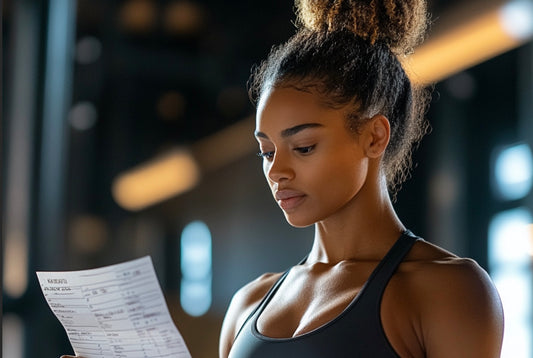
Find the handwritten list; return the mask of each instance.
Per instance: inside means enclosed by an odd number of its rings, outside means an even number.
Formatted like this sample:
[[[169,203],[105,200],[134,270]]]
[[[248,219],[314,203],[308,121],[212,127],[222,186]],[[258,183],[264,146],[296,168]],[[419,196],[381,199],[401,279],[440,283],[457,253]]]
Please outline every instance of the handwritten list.
[[[79,271],[47,272],[37,272],[40,285],[46,300],[50,307],[65,329],[75,354],[87,358],[107,358],[111,357],[130,358],[191,358],[190,354],[182,337],[171,318],[154,270],[151,258],[147,256],[132,261],[94,269]]]

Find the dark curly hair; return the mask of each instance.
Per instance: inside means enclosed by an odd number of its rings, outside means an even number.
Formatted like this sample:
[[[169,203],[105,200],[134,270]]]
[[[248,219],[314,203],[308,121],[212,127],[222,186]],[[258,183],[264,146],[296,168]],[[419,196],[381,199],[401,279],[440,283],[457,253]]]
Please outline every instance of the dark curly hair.
[[[299,30],[286,43],[273,47],[267,59],[253,69],[249,82],[249,93],[253,102],[257,102],[264,90],[270,87],[291,87],[320,94],[324,105],[334,109],[349,106],[351,110],[347,117],[347,127],[355,133],[365,121],[380,113],[389,119],[391,127],[391,138],[383,159],[383,166],[390,192],[395,193],[408,176],[411,166],[411,150],[426,132],[428,127],[424,117],[428,94],[423,88],[415,88],[403,69],[400,59],[411,53],[415,45],[422,40],[427,21],[425,0],[296,0]]]

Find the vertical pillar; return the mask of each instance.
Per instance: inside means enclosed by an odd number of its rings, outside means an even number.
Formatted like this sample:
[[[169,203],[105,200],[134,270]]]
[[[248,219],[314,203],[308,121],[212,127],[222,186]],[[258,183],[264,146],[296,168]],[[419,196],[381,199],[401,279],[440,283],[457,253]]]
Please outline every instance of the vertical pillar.
[[[24,298],[27,293],[30,274],[29,266],[30,242],[32,179],[33,174],[35,145],[34,134],[38,98],[38,71],[40,55],[41,19],[40,12],[41,4],[28,0],[12,2],[9,21],[8,39],[2,37],[6,44],[7,51],[2,54],[2,65],[11,70],[1,72],[5,75],[3,79],[4,89],[2,93],[2,126],[1,131],[2,143],[1,148],[2,172],[0,176],[2,183],[1,209],[2,217],[2,286],[3,290],[2,301],[6,329],[2,331],[2,352],[13,357],[21,357],[24,349],[23,339],[24,335],[23,323],[27,314],[25,310]]]
[[[66,179],[66,168],[68,148],[67,123],[67,113],[70,106],[71,96],[75,27],[76,1],[70,0],[50,0],[48,4],[45,49],[45,58],[42,113],[41,141],[36,199],[37,214],[34,235],[37,250],[36,260],[44,269],[55,269],[59,267],[64,257],[64,237],[65,215],[64,207]]]
[[[66,336],[60,325],[50,312],[45,309],[40,291],[34,279],[34,270],[53,270],[62,269],[65,258],[65,235],[66,215],[65,204],[67,179],[68,133],[67,113],[71,105],[72,81],[74,54],[76,7],[76,0],[47,0],[43,5],[42,47],[43,62],[40,68],[38,105],[36,118],[37,126],[35,133],[35,163],[32,177],[30,247],[31,245],[30,268],[31,285],[27,297],[22,303],[25,316],[25,357],[46,357],[69,353]]]

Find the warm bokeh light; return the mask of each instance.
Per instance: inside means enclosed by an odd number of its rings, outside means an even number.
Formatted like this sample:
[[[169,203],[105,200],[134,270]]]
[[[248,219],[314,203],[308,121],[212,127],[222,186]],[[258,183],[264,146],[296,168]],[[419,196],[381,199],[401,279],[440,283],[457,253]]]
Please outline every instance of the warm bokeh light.
[[[157,8],[154,1],[146,0],[129,0],[122,5],[119,14],[121,26],[126,30],[134,32],[145,32],[151,29],[155,26],[157,15]]]
[[[180,35],[191,35],[196,33],[201,30],[205,22],[205,15],[203,10],[198,3],[186,0],[180,0],[169,3],[166,7],[163,13],[163,22],[165,27],[169,32]]]
[[[176,196],[193,188],[199,180],[200,172],[211,172],[247,155],[258,147],[253,137],[253,132],[255,124],[253,118],[246,118],[218,132],[199,141],[192,146],[191,152],[184,150],[174,150],[166,155],[155,158],[129,171],[122,174],[114,181],[112,190],[115,201],[122,207],[129,210],[140,210]]]
[[[182,150],[174,150],[164,155],[156,158],[151,161],[130,170],[122,174],[114,181],[112,191],[115,201],[124,208],[131,210],[140,210],[154,204],[170,198],[181,193],[192,189],[198,182],[200,175],[199,169],[193,157],[188,151]]]
[[[510,1],[502,6],[492,9],[488,9],[462,23],[457,24],[447,30],[433,36],[424,44],[418,48],[404,63],[406,70],[413,81],[422,84],[437,82],[451,75],[473,66],[507,51],[517,47],[533,37],[533,2],[526,0]]]
[[[14,298],[22,296],[26,291],[28,283],[28,243],[25,233],[13,231],[6,236],[4,259],[4,267],[3,288],[8,295]]]

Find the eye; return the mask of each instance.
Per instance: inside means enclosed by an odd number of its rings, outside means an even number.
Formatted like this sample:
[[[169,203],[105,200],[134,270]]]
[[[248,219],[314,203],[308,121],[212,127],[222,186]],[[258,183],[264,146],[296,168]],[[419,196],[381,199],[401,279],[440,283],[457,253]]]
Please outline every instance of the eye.
[[[316,145],[312,145],[310,146],[300,147],[294,148],[294,150],[301,154],[309,154],[315,149]]]
[[[274,151],[264,152],[261,151],[257,153],[257,156],[264,159],[272,159],[274,155]]]

